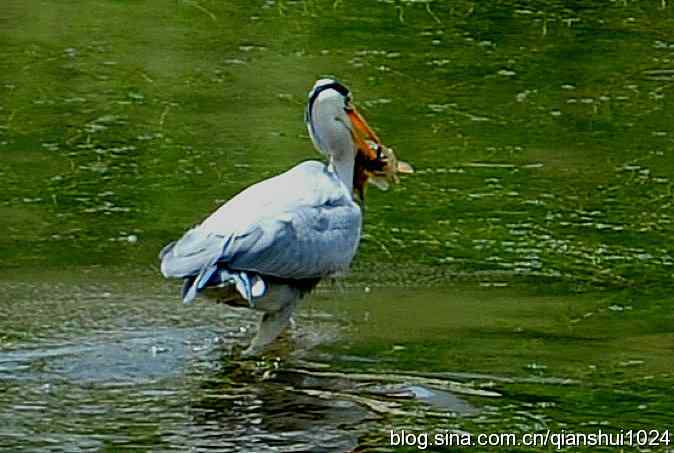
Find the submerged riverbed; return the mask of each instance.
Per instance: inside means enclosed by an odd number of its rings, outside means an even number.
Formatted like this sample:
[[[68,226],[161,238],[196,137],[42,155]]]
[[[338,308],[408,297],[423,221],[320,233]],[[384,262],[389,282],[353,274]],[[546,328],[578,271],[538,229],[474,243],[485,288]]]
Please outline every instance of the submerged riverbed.
[[[36,451],[124,450],[323,451],[388,451],[389,430],[499,432],[671,429],[674,337],[672,306],[674,240],[672,182],[674,178],[674,21],[670,2],[589,2],[287,1],[232,2],[181,0],[175,2],[59,1],[29,2],[10,0],[0,6],[0,416],[0,449]],[[263,361],[241,361],[236,354],[252,335],[252,315],[209,304],[180,305],[177,283],[161,281],[156,260],[157,250],[244,187],[317,155],[301,121],[307,90],[321,76],[336,76],[352,89],[358,107],[385,142],[418,171],[389,192],[368,190],[363,240],[352,273],[336,283],[326,282],[302,307],[292,333]]]

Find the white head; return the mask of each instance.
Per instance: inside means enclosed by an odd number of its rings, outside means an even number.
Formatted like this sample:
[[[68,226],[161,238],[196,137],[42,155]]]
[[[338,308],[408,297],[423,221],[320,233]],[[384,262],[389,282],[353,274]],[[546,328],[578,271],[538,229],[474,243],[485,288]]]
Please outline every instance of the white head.
[[[320,79],[314,85],[310,92],[307,106],[305,112],[305,120],[310,136],[315,147],[319,152],[328,157],[342,180],[348,187],[352,187],[353,181],[353,167],[358,149],[370,149],[364,140],[366,139],[379,143],[379,140],[353,105],[350,92],[345,86],[333,79]]]
[[[327,157],[343,157],[338,154],[346,153],[355,155],[355,147],[351,131],[353,127],[346,111],[351,101],[349,90],[340,83],[331,79],[320,79],[314,85],[308,96],[308,101],[305,112],[305,121],[312,141],[317,150]]]
[[[381,188],[388,187],[388,181],[398,182],[397,173],[412,173],[413,169],[408,163],[398,160],[392,149],[385,147],[353,105],[350,92],[345,86],[333,79],[319,79],[310,91],[305,113],[305,120],[312,142],[318,151],[329,158],[331,166],[349,189],[354,191],[360,199],[364,199],[364,184],[369,181]]]

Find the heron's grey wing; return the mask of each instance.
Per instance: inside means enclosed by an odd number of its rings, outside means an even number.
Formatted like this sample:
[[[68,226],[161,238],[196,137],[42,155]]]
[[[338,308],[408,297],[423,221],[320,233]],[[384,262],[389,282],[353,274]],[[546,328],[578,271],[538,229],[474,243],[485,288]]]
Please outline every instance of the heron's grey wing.
[[[325,276],[348,267],[354,255],[360,238],[361,214],[348,192],[332,173],[326,171],[324,165],[314,162],[306,162],[283,174],[253,186],[232,199],[200,225],[187,232],[179,241],[162,251],[162,271],[166,277],[196,277],[184,300],[189,301],[206,285],[220,262],[232,270],[248,271],[290,279],[312,278]]]
[[[224,246],[224,238],[217,235],[204,234],[198,226],[189,230],[178,240],[172,242],[163,248],[159,255],[161,262],[161,272],[165,277],[182,278],[193,276],[199,272],[202,268],[219,256]]]
[[[231,269],[248,271],[290,279],[303,279],[321,277],[345,270],[349,267],[357,248],[360,238],[361,216],[359,208],[351,203],[346,203],[338,199],[333,199],[328,203],[317,205],[301,205],[285,212],[280,216],[266,219],[255,225],[244,235],[238,236],[228,243],[223,256],[227,256],[227,264]]]
[[[196,275],[206,266],[222,257],[226,241],[233,237],[241,236],[245,239],[251,227],[261,222],[263,218],[280,215],[288,204],[301,199],[297,193],[288,193],[293,191],[302,194],[296,182],[301,180],[304,173],[314,174],[310,167],[322,168],[319,162],[308,162],[299,165],[285,173],[258,183],[242,191],[223,205],[200,224],[186,232],[180,239],[169,244],[160,252],[161,270],[165,277],[184,278]],[[295,174],[300,177],[288,178]],[[249,242],[253,238],[248,237]]]

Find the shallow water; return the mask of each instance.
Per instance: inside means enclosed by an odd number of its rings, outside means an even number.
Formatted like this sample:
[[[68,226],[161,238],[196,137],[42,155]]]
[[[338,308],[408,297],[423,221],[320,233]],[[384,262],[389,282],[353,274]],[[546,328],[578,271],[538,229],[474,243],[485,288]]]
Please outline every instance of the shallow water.
[[[0,449],[46,451],[110,450],[335,451],[388,451],[388,429],[483,432],[671,428],[674,336],[672,311],[674,233],[672,221],[674,48],[671,2],[617,2],[259,1],[178,0],[174,2],[42,1],[5,0],[0,7],[0,416]],[[317,155],[301,122],[305,96],[315,78],[336,75],[352,89],[359,108],[380,136],[418,171],[390,192],[368,191],[363,239],[352,273],[337,284],[325,283],[302,309],[292,334],[264,361],[237,360],[255,324],[252,315],[206,304],[184,308],[177,300],[177,287],[158,278],[156,251],[241,188]]]
[[[32,280],[10,279],[0,285],[9,300],[0,307],[0,331],[4,332],[0,363],[0,418],[7,420],[0,432],[6,450],[91,451],[137,448],[164,451],[320,451],[387,450],[391,429],[415,432],[518,432],[611,429],[668,427],[671,422],[672,346],[670,300],[589,294],[568,297],[536,294],[524,288],[495,288],[477,284],[457,284],[438,289],[335,288],[323,285],[303,306],[289,335],[261,360],[240,360],[237,355],[252,335],[254,318],[250,313],[208,303],[184,306],[178,302],[173,285],[159,283],[151,274],[139,272],[130,284],[127,271],[88,270],[83,278],[56,272]]]

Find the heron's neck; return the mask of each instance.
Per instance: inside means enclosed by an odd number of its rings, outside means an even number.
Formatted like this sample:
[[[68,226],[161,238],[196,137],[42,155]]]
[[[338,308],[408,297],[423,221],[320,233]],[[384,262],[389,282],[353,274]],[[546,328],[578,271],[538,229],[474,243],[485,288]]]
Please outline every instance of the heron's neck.
[[[331,156],[330,160],[330,164],[333,168],[338,176],[350,193],[353,191],[353,183],[355,159],[353,153],[339,153],[339,154]]]

